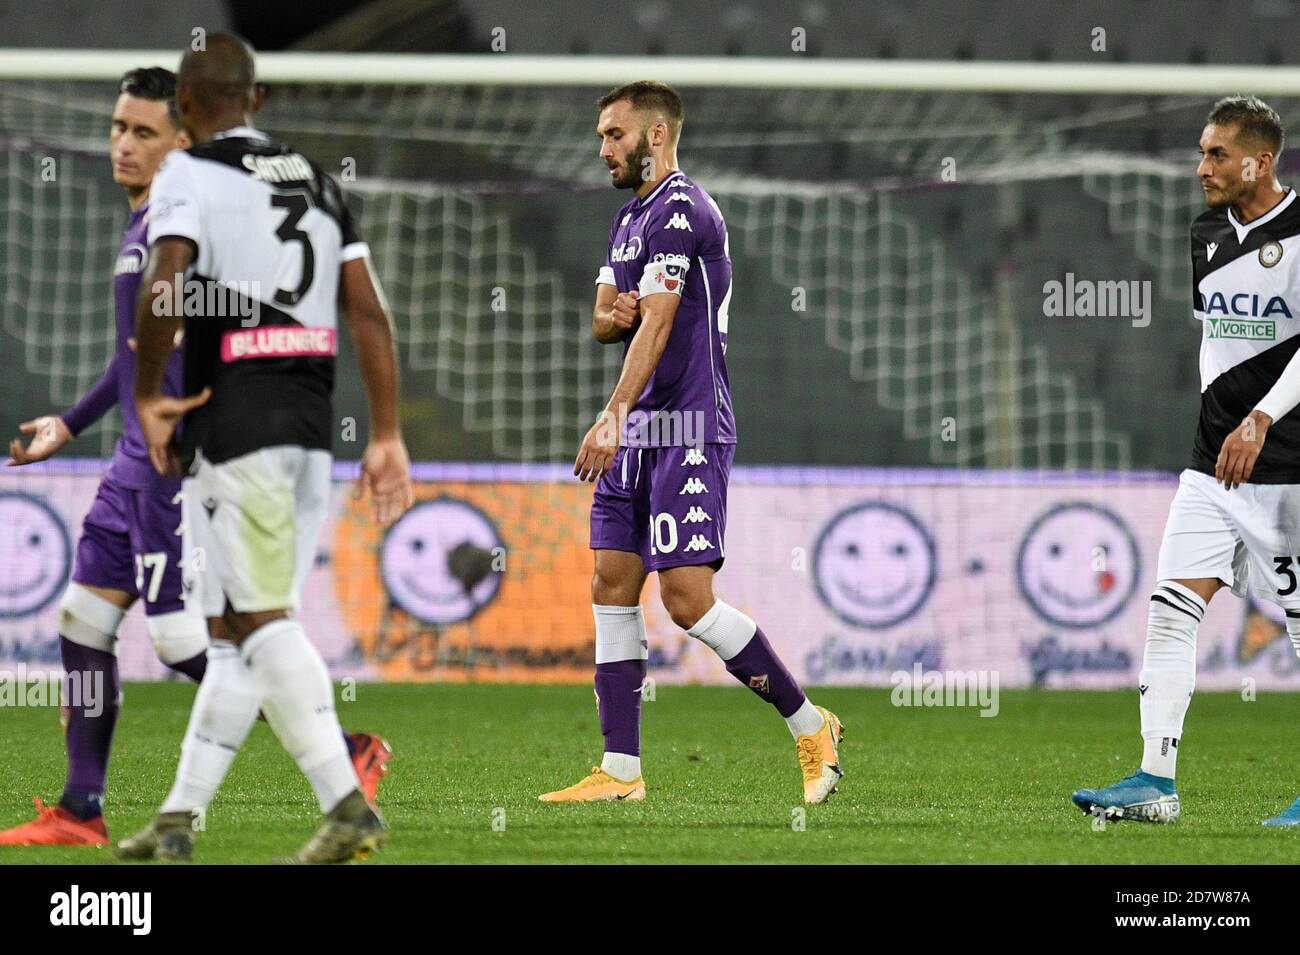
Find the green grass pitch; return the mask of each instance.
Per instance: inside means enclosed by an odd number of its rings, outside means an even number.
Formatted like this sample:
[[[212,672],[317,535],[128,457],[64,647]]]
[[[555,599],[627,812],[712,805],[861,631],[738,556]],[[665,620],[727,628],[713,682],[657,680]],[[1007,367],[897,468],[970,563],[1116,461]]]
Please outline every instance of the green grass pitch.
[[[1227,693],[1199,693],[1192,705],[1179,770],[1184,817],[1172,826],[1114,822],[1099,832],[1067,800],[1074,787],[1109,784],[1136,767],[1139,751],[1136,698],[1132,692],[1003,691],[999,716],[983,719],[974,708],[894,708],[887,689],[824,689],[811,695],[843,718],[848,733],[840,755],[847,775],[828,805],[808,808],[803,831],[795,827],[801,792],[793,743],[778,716],[741,687],[658,687],[657,699],[644,705],[644,754],[649,797],[643,804],[543,805],[536,794],[574,781],[599,759],[600,736],[590,688],[486,685],[361,685],[339,712],[346,727],[386,734],[397,753],[378,799],[392,829],[390,845],[370,863],[719,862],[1293,863],[1300,860],[1300,831],[1262,829],[1259,821],[1288,805],[1300,787],[1300,695],[1262,694],[1253,703]],[[294,852],[312,831],[319,814],[309,788],[264,724],[258,723],[212,808],[196,848],[196,862],[265,863]],[[149,820],[170,786],[194,690],[187,684],[128,684],[110,775],[107,808],[110,836],[124,837]],[[56,709],[9,708],[0,713],[0,753],[4,753],[0,827],[31,817],[31,795],[57,800],[65,765]],[[0,848],[0,863],[112,862],[104,849]]]

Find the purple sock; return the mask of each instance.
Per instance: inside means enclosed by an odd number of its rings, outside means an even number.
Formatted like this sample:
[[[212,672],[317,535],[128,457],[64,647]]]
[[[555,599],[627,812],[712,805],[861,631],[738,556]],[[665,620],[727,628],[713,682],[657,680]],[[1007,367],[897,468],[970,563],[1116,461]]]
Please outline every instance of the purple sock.
[[[207,655],[206,650],[190,658],[176,663],[168,664],[170,669],[187,677],[197,683],[201,682],[206,671]]]
[[[738,654],[724,662],[728,672],[766,701],[774,705],[782,717],[789,717],[799,709],[807,698],[792,675],[778,657],[761,629],[757,627],[754,636]]]
[[[83,819],[100,815],[110,749],[117,716],[120,687],[117,660],[113,654],[88,648],[61,637],[60,643],[63,665],[68,677],[67,685],[69,716],[66,738],[69,766],[65,790],[59,805]]]
[[[598,698],[601,729],[605,741],[604,752],[640,756],[639,740],[641,705],[641,688],[646,675],[647,661],[638,659],[596,664],[595,687]]]

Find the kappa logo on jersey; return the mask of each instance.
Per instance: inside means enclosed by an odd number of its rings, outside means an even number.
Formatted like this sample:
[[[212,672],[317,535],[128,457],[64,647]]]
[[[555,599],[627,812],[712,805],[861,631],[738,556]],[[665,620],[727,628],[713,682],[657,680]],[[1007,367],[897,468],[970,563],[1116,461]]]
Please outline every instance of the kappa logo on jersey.
[[[669,194],[665,202],[680,201],[685,201],[688,203],[694,205],[693,201],[687,193],[683,192],[675,192]]]
[[[707,493],[707,488],[701,479],[694,477],[690,477],[685,483],[678,495]]]
[[[703,508],[697,505],[692,505],[682,520],[682,523],[699,523],[712,520],[709,514],[703,510]]]
[[[1211,242],[1207,242],[1206,249],[1206,254],[1207,262],[1212,259],[1219,246],[1218,243]]]
[[[690,540],[683,549],[684,552],[697,552],[707,550],[713,548],[713,544],[701,534],[695,534]]]
[[[611,261],[616,262],[630,261],[640,256],[643,250],[643,239],[639,236],[634,236],[611,251]]]
[[[673,215],[665,225],[665,229],[677,229],[689,231],[693,231],[687,217],[684,213],[674,213]]]
[[[685,456],[680,466],[707,464],[708,462],[700,448],[691,447],[686,449]]]
[[[1214,292],[1208,299],[1206,309],[1207,315],[1217,314],[1256,318],[1267,318],[1273,315],[1279,315],[1288,319],[1294,316],[1283,298],[1277,295],[1271,296],[1264,303],[1261,311],[1261,294],[1243,292],[1233,293]]]

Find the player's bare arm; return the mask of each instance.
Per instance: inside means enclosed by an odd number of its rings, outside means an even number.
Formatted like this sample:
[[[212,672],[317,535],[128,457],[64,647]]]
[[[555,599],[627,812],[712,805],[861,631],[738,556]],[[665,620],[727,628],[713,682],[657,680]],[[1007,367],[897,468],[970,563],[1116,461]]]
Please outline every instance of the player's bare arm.
[[[74,437],[61,417],[56,415],[46,415],[21,423],[19,429],[21,433],[34,436],[25,448],[20,438],[14,438],[10,444],[10,459],[7,466],[20,466],[46,460],[55,454]]]
[[[1300,402],[1300,352],[1292,357],[1270,390],[1244,420],[1225,440],[1216,463],[1216,479],[1229,490],[1249,480],[1256,462],[1264,447],[1265,435],[1272,424],[1292,411]]]
[[[413,502],[408,455],[400,433],[397,405],[398,375],[392,322],[367,256],[344,262],[340,285],[341,303],[357,353],[359,366],[367,394],[370,417],[370,440],[362,459],[362,473],[353,494],[358,499],[367,489],[371,495],[376,520],[385,525],[400,516]]]
[[[603,344],[611,344],[623,341],[636,326],[640,316],[637,291],[619,293],[614,285],[599,284],[592,322],[594,338]]]
[[[574,474],[582,481],[594,481],[611,468],[619,446],[620,409],[631,408],[642,393],[661,357],[671,334],[674,317],[681,300],[679,296],[669,293],[657,293],[639,301],[640,324],[626,355],[619,380],[605,409],[584,438],[575,461]]]
[[[19,438],[11,441],[9,466],[20,466],[49,459],[77,436],[62,414],[47,414],[22,423],[19,432],[34,436],[25,448]],[[78,430],[83,430],[117,404],[118,361],[116,355],[97,382],[85,394],[68,414],[79,416],[73,421]]]
[[[211,395],[207,388],[197,395],[181,398],[169,397],[162,392],[167,363],[175,344],[181,323],[179,317],[171,314],[173,303],[182,299],[185,272],[195,258],[195,248],[189,240],[165,236],[153,245],[136,312],[136,372],[134,393],[142,431],[153,465],[160,474],[173,476],[179,474],[179,462],[173,443],[176,427],[181,418],[191,410],[205,403]]]
[[[1263,447],[1266,433],[1273,420],[1268,414],[1254,409],[1225,440],[1216,463],[1216,479],[1230,490],[1248,481]]]

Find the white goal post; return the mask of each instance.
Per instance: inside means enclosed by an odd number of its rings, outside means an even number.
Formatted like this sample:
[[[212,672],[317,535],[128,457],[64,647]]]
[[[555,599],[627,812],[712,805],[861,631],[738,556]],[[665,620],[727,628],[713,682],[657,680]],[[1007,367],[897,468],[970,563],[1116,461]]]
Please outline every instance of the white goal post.
[[[615,85],[634,75],[669,76],[675,86],[729,88],[900,90],[1118,95],[1217,95],[1242,89],[1262,95],[1300,95],[1300,66],[1005,62],[828,59],[808,57],[628,57],[559,55],[311,53],[266,52],[257,56],[259,79],[277,83],[333,83],[342,81],[378,85],[572,86]],[[153,50],[0,49],[0,79],[83,80],[113,79],[142,64],[176,67],[178,51]]]

